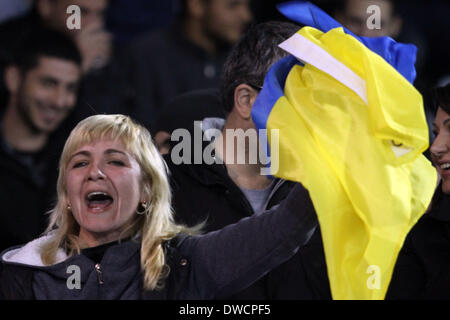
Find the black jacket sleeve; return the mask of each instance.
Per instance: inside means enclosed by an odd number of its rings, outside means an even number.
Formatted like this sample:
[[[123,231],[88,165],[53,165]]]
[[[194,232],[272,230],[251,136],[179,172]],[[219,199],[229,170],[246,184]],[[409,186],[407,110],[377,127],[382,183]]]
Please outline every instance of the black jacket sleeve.
[[[423,295],[425,291],[426,283],[426,275],[425,270],[418,256],[416,255],[413,243],[413,233],[410,233],[405,242],[398,256],[386,297],[387,300],[394,300],[417,299],[423,298]]]
[[[3,265],[0,271],[0,300],[33,300],[35,299],[32,287],[33,271],[28,268],[12,265]]]
[[[245,288],[274,268],[288,259],[295,254],[299,247],[308,242],[318,224],[317,218],[308,191],[298,183],[282,203],[270,210],[258,215],[243,219],[235,224],[227,226],[220,230],[199,236],[187,238],[179,248],[191,259],[192,269],[189,281],[192,296],[181,298],[201,299],[222,298],[230,295]]]

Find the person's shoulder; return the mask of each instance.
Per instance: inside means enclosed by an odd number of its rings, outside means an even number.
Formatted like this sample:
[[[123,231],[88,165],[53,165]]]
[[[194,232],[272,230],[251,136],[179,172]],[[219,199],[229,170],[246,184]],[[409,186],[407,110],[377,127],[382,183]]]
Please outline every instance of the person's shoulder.
[[[445,220],[441,219],[439,215],[433,210],[431,210],[431,211],[424,214],[421,217],[414,226],[412,230],[417,229],[417,233],[419,231],[424,231],[429,232],[436,229],[441,227],[441,226],[449,224],[450,221]]]
[[[448,240],[450,223],[447,221],[443,221],[437,218],[433,214],[433,212],[429,212],[424,214],[413,227],[410,231],[406,242],[406,246],[415,248],[416,252],[417,250],[426,252],[427,248],[434,247],[437,243],[442,244],[446,241],[450,247],[450,243]]]
[[[32,284],[34,272],[32,268],[11,264],[2,264],[0,271],[0,300],[30,300],[34,299],[34,296],[32,288]]]
[[[167,248],[176,249],[176,250],[180,248],[185,241],[190,237],[189,235],[184,233],[181,233],[177,235],[169,240],[165,242],[165,244]]]
[[[188,179],[194,178],[194,179],[198,178],[198,170],[204,170],[203,164],[197,165],[192,164],[188,162],[184,162],[178,163],[173,160],[171,153],[170,153],[163,156],[164,160],[165,160],[169,170],[169,179],[172,181],[184,180],[187,176]]]
[[[190,240],[191,236],[181,233],[169,240],[164,243],[164,250],[168,264],[172,267],[185,267],[188,260],[186,253],[190,251],[185,249],[190,246]]]
[[[209,189],[208,193],[213,190],[208,188],[213,188],[218,185],[224,185],[226,182],[226,169],[223,169],[224,172],[217,167],[221,165],[213,164],[207,164],[203,162],[198,164],[192,163],[193,162],[176,164],[171,159],[167,161],[169,172],[169,179],[174,192],[178,192],[186,194],[196,194],[202,190]]]

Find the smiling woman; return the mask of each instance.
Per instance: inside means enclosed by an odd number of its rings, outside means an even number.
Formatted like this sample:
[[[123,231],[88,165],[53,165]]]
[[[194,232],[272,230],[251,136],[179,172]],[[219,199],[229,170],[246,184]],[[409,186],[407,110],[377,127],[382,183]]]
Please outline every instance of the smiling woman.
[[[187,228],[173,222],[170,191],[165,164],[153,143],[149,132],[126,116],[118,115],[98,115],[87,118],[78,124],[67,140],[60,161],[57,191],[58,201],[53,211],[46,235],[21,247],[8,250],[1,257],[3,268],[0,277],[0,298],[11,299],[209,299],[229,296],[241,290],[293,255],[299,247],[308,241],[317,225],[313,207],[306,190],[300,185],[294,188],[286,200],[275,209],[248,218],[217,232],[197,236],[199,228]],[[75,276],[76,285],[69,284]],[[77,274],[72,275],[72,270],[79,270]]]
[[[436,89],[437,102],[438,108],[433,126],[433,131],[435,135],[435,139],[430,149],[433,161],[437,169],[442,181],[442,191],[446,194],[450,195],[450,84],[445,87]]]
[[[437,111],[433,125],[435,138],[430,149],[433,163],[439,174],[441,181],[435,192],[430,211],[423,216],[410,232],[401,251],[397,261],[387,297],[389,299],[450,299],[450,178],[450,83],[447,86],[435,89],[435,96]]]

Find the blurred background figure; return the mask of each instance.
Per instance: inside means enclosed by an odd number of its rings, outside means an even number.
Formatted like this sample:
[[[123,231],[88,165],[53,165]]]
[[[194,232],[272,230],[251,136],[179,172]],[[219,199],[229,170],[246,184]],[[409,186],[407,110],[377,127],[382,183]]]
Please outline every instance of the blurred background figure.
[[[29,9],[30,11],[33,1],[34,0],[2,0],[0,3],[0,23],[16,17],[26,13]]]
[[[154,125],[162,106],[175,96],[191,90],[210,88],[218,88],[222,66],[231,46],[238,41],[244,31],[253,18],[249,0],[182,0],[180,4],[179,16],[170,26],[144,35],[137,39],[131,47],[129,54],[129,70],[130,82],[135,92],[135,101],[134,110],[130,110],[131,116],[137,119],[145,126],[151,129]]]
[[[105,28],[105,17],[109,2],[108,0],[36,0],[32,9],[29,13],[0,25],[0,69],[4,69],[5,65],[13,59],[12,54],[17,44],[21,42],[31,32],[35,33],[42,28],[46,28],[66,34],[77,46],[82,56],[83,82],[79,94],[79,106],[72,116],[74,124],[89,115],[99,113],[117,113],[122,111],[122,101],[119,97],[126,97],[126,93],[121,91],[127,88],[120,83],[122,72],[114,46],[112,36]],[[80,7],[80,29],[68,29],[67,22],[72,13],[67,13],[67,9],[71,4]]]
[[[205,118],[225,118],[225,114],[221,106],[218,89],[204,89],[189,92],[176,97],[168,102],[163,108],[159,115],[152,133],[156,146],[162,155],[169,153],[171,148],[171,136],[174,130],[179,129],[185,129],[192,132],[195,121],[201,121]]]
[[[403,22],[394,1],[388,0],[345,0],[343,1],[338,1],[339,5],[335,13],[335,17],[341,24],[345,26],[351,31],[357,35],[367,37],[374,37],[387,36],[395,38],[399,35]],[[380,28],[369,29],[367,23],[368,17],[372,14],[367,12],[367,10],[371,5],[375,5],[380,8],[381,18],[381,24]]]
[[[39,30],[24,37],[14,53],[14,59],[5,68],[4,79],[9,95],[6,105],[1,108],[5,110],[0,119],[0,201],[2,205],[0,209],[0,251],[12,245],[22,244],[39,235],[44,231],[47,223],[45,213],[52,207],[56,188],[57,166],[60,152],[65,139],[64,122],[76,104],[78,86],[81,76],[81,56],[76,46],[66,35],[52,31]]]
[[[445,84],[445,77],[450,75],[448,60],[443,53],[448,51],[450,27],[449,19],[445,17],[443,12],[450,12],[450,5],[448,1],[444,3],[444,0],[422,1],[386,0],[339,0],[334,2],[334,17],[351,31],[360,36],[370,37],[389,36],[402,43],[413,43],[418,49],[415,67],[417,75],[413,85],[423,94],[425,111],[429,127],[430,145],[433,139],[432,126],[434,115],[430,88]],[[367,25],[367,20],[374,13],[366,10],[372,5],[376,5],[380,9],[381,17],[381,29],[371,29]]]
[[[412,1],[402,0],[313,0],[311,1],[355,33],[361,36],[377,36],[381,34],[392,37],[397,41],[405,43],[414,43],[418,48],[418,55],[416,64],[417,78],[414,84],[424,96],[426,106],[432,105],[432,101],[429,88],[434,87],[438,84],[442,86],[450,79],[450,65],[448,61],[448,45],[450,38],[450,20],[448,16],[450,9],[450,2],[446,0],[416,0]],[[251,2],[256,21],[260,22],[274,19],[281,20],[285,19],[276,11],[276,5],[287,0],[272,0],[256,1]],[[366,11],[369,5],[379,5],[381,13],[381,30],[374,30],[364,29],[365,22],[373,14]]]
[[[29,32],[44,27],[60,32],[65,33],[76,42],[83,56],[83,72],[87,73],[96,66],[104,65],[109,61],[111,53],[111,37],[104,29],[104,14],[109,0],[99,0],[95,1],[85,0],[36,0],[33,9],[27,14],[6,22],[5,24],[0,25],[0,33],[1,49],[4,56],[8,57],[16,44]],[[81,13],[81,30],[67,28],[67,20],[69,16],[66,9],[71,5],[76,5],[80,7]]]
[[[106,21],[107,28],[114,36],[114,41],[116,45],[125,46],[129,44],[133,39],[142,34],[156,28],[164,27],[172,22],[178,9],[177,0],[162,0],[158,1],[138,0],[110,0],[110,4],[107,12]]]
[[[9,58],[13,45],[29,30],[44,26],[66,33],[76,42],[83,56],[84,80],[80,89],[79,106],[73,116],[75,122],[93,114],[104,113],[122,113],[132,116],[152,131],[160,112],[168,101],[180,94],[193,90],[208,88],[217,88],[222,67],[229,50],[249,24],[273,20],[287,21],[276,9],[276,5],[286,1],[280,0],[167,0],[163,1],[129,0],[35,0],[27,14],[11,19],[0,25],[0,73]],[[428,88],[446,83],[450,74],[446,56],[450,21],[447,17],[450,4],[447,0],[416,1],[388,0],[314,0],[313,2],[358,34],[368,36],[388,35],[402,42],[413,43],[419,48],[416,66],[418,75],[414,84],[424,96],[426,106],[430,104]],[[66,25],[69,15],[66,10],[69,5],[78,5],[81,10],[81,30],[69,30]],[[381,13],[381,29],[371,30],[364,26],[370,14],[366,9],[373,4],[379,6]],[[26,0],[3,0],[2,12],[13,10]]]
[[[287,21],[276,9],[276,5],[286,1],[280,0],[172,0],[158,1],[136,0],[1,0],[0,12],[8,15],[9,19],[0,25],[0,73],[11,58],[13,47],[31,30],[46,27],[68,34],[76,43],[83,56],[83,80],[79,94],[79,105],[71,117],[74,123],[90,115],[101,113],[120,113],[131,115],[152,131],[160,112],[171,99],[180,94],[193,90],[208,88],[217,88],[222,67],[229,50],[249,24],[273,20]],[[443,0],[418,1],[386,0],[314,0],[313,2],[358,34],[368,36],[388,35],[401,42],[413,43],[419,48],[416,66],[418,75],[414,84],[423,95],[425,107],[431,104],[428,88],[447,83],[450,78],[450,71],[447,57],[450,28],[450,20],[447,16],[450,9],[450,2]],[[81,10],[81,30],[68,30],[67,25],[68,5],[78,5]],[[367,7],[374,4],[381,9],[381,29],[369,30],[364,23],[371,14],[367,12]],[[0,106],[5,105],[6,95],[5,85],[0,83]]]
[[[417,87],[421,89],[425,87],[422,73],[428,51],[428,46],[423,29],[417,27],[417,23],[411,23],[408,19],[408,12],[405,7],[405,2],[401,0],[337,0],[333,11],[335,19],[354,33],[359,36],[368,37],[378,37],[387,36],[404,43],[413,43],[418,48],[416,65],[417,77],[415,82]],[[371,6],[375,6],[379,8],[380,18],[380,27],[369,28],[368,22],[371,16],[374,16],[375,12]]]

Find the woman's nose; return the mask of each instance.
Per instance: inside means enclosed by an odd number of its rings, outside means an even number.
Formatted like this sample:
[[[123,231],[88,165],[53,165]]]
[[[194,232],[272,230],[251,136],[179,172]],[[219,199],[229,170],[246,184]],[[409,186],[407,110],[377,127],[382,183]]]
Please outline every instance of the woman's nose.
[[[430,148],[430,152],[436,157],[439,157],[449,151],[449,149],[444,139],[441,139],[441,138],[438,134],[435,139]]]
[[[91,180],[95,181],[99,179],[103,179],[105,178],[105,174],[102,172],[101,168],[97,165],[94,164],[90,167],[88,179]]]

